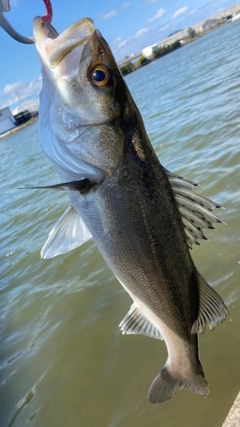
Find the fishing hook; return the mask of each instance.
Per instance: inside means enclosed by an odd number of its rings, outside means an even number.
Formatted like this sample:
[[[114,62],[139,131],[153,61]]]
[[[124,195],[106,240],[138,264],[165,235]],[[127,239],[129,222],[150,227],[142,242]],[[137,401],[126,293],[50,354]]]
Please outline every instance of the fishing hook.
[[[31,44],[35,43],[33,37],[26,37],[17,32],[8,21],[3,14],[4,12],[8,12],[10,9],[9,0],[0,0],[0,25],[12,38],[21,43],[27,44]],[[51,23],[53,14],[51,2],[50,0],[43,0],[46,7],[46,15],[41,17],[43,20],[49,23]]]

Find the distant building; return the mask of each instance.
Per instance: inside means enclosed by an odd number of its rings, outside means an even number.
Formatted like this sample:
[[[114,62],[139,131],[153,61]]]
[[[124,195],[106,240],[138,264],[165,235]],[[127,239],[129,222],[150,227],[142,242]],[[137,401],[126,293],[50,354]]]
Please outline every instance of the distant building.
[[[14,116],[16,123],[17,126],[19,126],[29,120],[33,117],[32,113],[27,110],[26,110],[24,111],[23,111],[15,115]]]
[[[201,28],[202,32],[205,32],[211,30],[215,28],[219,25],[224,23],[226,20],[226,18],[222,18],[218,19],[209,19],[205,21]]]
[[[237,19],[240,19],[240,12],[236,12],[238,13],[234,13],[232,17],[231,16],[232,20],[233,21]]]
[[[9,107],[3,108],[5,109],[0,110],[0,134],[2,134],[12,129],[16,126],[15,121],[15,120]]]
[[[146,57],[147,58],[151,58],[154,51],[156,51],[158,48],[157,44],[153,44],[153,45],[147,47],[142,50],[142,55]]]

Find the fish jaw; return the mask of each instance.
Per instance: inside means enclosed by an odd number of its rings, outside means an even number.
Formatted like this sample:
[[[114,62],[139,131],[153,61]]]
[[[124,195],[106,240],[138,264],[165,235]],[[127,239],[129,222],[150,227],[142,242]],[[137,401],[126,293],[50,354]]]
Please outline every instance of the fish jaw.
[[[35,43],[42,65],[51,78],[56,80],[59,76],[75,74],[79,65],[79,59],[86,43],[95,31],[94,23],[90,18],[86,18],[78,20],[68,28],[61,34],[58,34],[54,27],[40,17],[36,17],[33,22],[33,31]],[[73,55],[67,60],[63,60],[72,53],[72,52],[79,48],[78,55]]]

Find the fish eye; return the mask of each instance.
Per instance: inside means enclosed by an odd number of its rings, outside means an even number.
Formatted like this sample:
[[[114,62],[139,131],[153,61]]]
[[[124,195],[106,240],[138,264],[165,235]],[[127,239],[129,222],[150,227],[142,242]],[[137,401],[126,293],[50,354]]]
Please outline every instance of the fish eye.
[[[109,69],[106,67],[102,65],[98,65],[91,71],[90,75],[92,82],[97,86],[101,87],[106,86],[108,85],[111,78],[111,74]]]

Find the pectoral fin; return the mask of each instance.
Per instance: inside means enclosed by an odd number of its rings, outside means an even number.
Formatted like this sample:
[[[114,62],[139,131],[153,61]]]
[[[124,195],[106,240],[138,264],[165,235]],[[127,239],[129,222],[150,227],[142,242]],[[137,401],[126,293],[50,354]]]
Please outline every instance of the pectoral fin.
[[[155,327],[144,315],[137,306],[133,303],[128,312],[119,325],[122,334],[142,334],[154,338],[158,339],[163,340],[163,338],[158,328]]]
[[[199,300],[199,312],[197,320],[194,323],[191,330],[192,334],[199,333],[204,333],[208,323],[210,330],[215,329],[218,324],[226,319],[229,313],[227,308],[219,294],[205,281],[198,272],[198,278]]]
[[[51,189],[55,190],[72,191],[77,191],[83,194],[89,191],[95,184],[95,182],[88,180],[90,179],[85,178],[78,181],[67,182],[65,183],[55,184],[47,186],[40,186],[26,185],[23,187],[19,187],[19,189]]]
[[[52,258],[58,255],[67,253],[68,252],[83,244],[91,238],[91,235],[84,222],[79,214],[71,204],[69,207],[61,217],[51,231],[48,238],[41,251],[41,257],[45,259]]]

